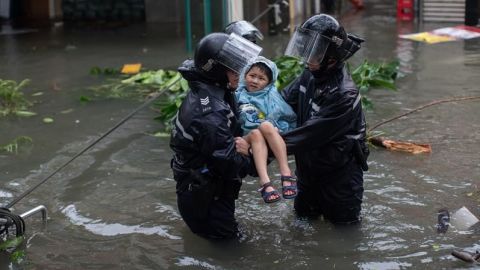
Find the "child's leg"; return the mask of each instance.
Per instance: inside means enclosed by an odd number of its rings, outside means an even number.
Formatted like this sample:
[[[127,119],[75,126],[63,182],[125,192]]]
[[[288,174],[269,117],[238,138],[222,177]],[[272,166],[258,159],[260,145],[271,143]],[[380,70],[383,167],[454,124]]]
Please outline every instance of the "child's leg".
[[[286,147],[285,143],[283,139],[280,135],[277,130],[271,122],[265,121],[260,125],[259,129],[265,139],[268,143],[268,145],[274,154],[275,158],[276,158],[280,168],[281,175],[286,176],[291,176],[292,174],[288,162]]]
[[[251,145],[255,165],[259,178],[260,185],[261,185],[265,192],[273,192],[276,190],[271,186],[263,186],[271,181],[268,175],[267,164],[268,154],[268,150],[267,145],[264,138],[259,130],[253,130],[243,138]],[[280,197],[277,193],[273,193],[263,200],[267,201],[277,201]]]
[[[261,124],[259,128],[263,136],[268,143],[268,145],[274,154],[276,158],[279,165],[280,169],[282,184],[282,191],[284,198],[291,198],[295,197],[297,193],[296,188],[295,179],[292,175],[288,162],[286,147],[286,145],[283,139],[278,132],[278,130],[274,127],[272,123],[266,121]]]
[[[250,144],[252,149],[252,153],[254,157],[254,161],[259,177],[260,184],[262,185],[270,181],[268,174],[267,168],[268,150],[266,143],[262,135],[259,130],[253,130],[243,138]]]

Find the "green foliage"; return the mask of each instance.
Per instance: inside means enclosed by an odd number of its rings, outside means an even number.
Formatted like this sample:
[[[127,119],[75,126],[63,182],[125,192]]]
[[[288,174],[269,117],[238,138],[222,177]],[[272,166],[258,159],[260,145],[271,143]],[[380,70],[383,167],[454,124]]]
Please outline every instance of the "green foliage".
[[[22,243],[24,239],[24,237],[20,236],[18,237],[10,238],[5,241],[0,243],[0,251],[12,251],[16,249]]]
[[[33,141],[31,137],[25,136],[21,136],[16,138],[11,142],[5,145],[0,145],[0,152],[5,152],[14,154],[18,154],[21,150],[27,149],[32,146]]]
[[[276,64],[279,71],[278,80],[274,83],[277,89],[281,90],[296,78],[304,69],[302,63],[295,58],[287,56],[282,56],[273,60]]]
[[[6,252],[10,253],[10,258],[11,262],[16,263],[21,263],[24,259],[26,255],[24,250],[17,250],[18,247],[23,243],[24,239],[25,238],[21,236],[19,237],[7,238],[5,241],[0,243],[0,252]]]
[[[351,72],[352,78],[359,89],[359,90],[362,95],[362,104],[365,108],[370,109],[374,106],[368,98],[366,94],[373,88],[390,90],[396,90],[395,81],[398,75],[399,61],[394,61],[387,63],[369,63],[366,59],[361,65],[356,68]]]
[[[79,102],[86,103],[91,101],[91,98],[87,96],[81,95],[83,96],[80,96],[79,100],[81,101]]]
[[[13,252],[12,252],[10,256],[10,260],[15,263],[20,263],[25,259],[26,255],[25,251],[23,250],[17,250]]]
[[[93,75],[113,75],[120,74],[120,70],[113,68],[101,68],[97,66],[90,68],[90,74]]]
[[[36,114],[27,110],[32,104],[25,97],[21,89],[29,83],[28,78],[18,83],[12,80],[4,80],[0,79],[0,116],[14,115],[28,117]]]
[[[167,131],[171,130],[172,126],[172,121],[176,114],[181,104],[187,93],[187,89],[177,94],[169,94],[166,99],[160,100],[154,103],[154,107],[159,111],[159,116],[154,119],[158,120],[163,123],[165,130]]]
[[[94,91],[97,96],[112,98],[132,98],[139,99],[144,98],[164,89],[168,88],[167,92],[172,93],[188,89],[187,82],[181,78],[181,74],[176,71],[159,69],[155,71],[147,71],[141,72],[130,77],[120,77],[121,79],[116,78],[109,83],[94,87],[89,88]]]

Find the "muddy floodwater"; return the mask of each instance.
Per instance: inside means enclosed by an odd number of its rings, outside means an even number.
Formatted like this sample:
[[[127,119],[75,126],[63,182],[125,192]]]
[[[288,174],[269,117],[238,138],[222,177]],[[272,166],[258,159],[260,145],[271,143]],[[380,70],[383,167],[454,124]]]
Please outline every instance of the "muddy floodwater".
[[[451,213],[464,206],[480,218],[480,102],[475,100],[436,105],[381,126],[378,130],[391,139],[432,144],[433,153],[415,155],[372,148],[368,163],[370,168],[365,174],[365,190],[361,226],[337,228],[322,220],[298,220],[293,213],[293,201],[283,200],[272,205],[264,204],[257,190],[257,179],[245,178],[235,212],[245,236],[238,241],[213,242],[205,240],[191,233],[181,219],[176,204],[175,185],[169,165],[171,154],[168,137],[160,138],[149,136],[161,128],[161,123],[152,120],[157,114],[147,107],[13,206],[14,213],[21,213],[38,205],[48,208],[48,223],[43,227],[39,214],[27,218],[26,242],[20,247],[26,253],[22,262],[12,262],[7,254],[0,254],[0,269],[341,269],[474,269],[474,266],[455,259],[450,254],[453,249],[472,251],[480,250],[480,230],[477,225],[466,229],[451,226],[446,233],[437,233],[437,211],[446,207]],[[181,36],[160,32],[153,25],[138,25],[117,29],[68,29],[61,26],[29,33],[0,36],[0,78],[18,80],[29,78],[32,82],[25,89],[26,97],[36,102],[32,108],[39,115],[29,118],[0,118],[0,143],[5,144],[21,134],[33,138],[33,149],[20,155],[0,154],[0,204],[5,205],[40,181],[108,130],[142,103],[133,100],[103,99],[82,103],[80,97],[89,94],[88,87],[104,83],[106,78],[89,75],[90,67],[119,67],[126,63],[142,63],[144,67],[174,69],[188,56]],[[376,62],[399,59],[402,77],[397,80],[397,91],[373,90],[367,94],[375,106],[366,115],[369,126],[435,100],[464,96],[480,96],[480,38],[434,44],[430,45],[398,38],[398,34],[426,31],[456,24],[396,23],[391,5],[373,4],[364,11],[345,15],[342,19],[345,29],[367,39],[363,47],[349,62],[354,67],[366,59]],[[289,36],[267,36],[261,44],[269,58],[282,54]],[[278,172],[274,162],[270,168],[272,177]],[[46,116],[55,121],[47,125],[41,120]]]

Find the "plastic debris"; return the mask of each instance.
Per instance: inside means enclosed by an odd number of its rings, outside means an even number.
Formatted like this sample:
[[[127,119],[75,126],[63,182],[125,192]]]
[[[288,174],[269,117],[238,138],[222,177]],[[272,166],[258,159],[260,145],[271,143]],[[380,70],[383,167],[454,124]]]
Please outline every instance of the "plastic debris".
[[[472,226],[479,222],[480,220],[473,214],[464,206],[452,214],[451,219],[451,225],[456,229],[462,231],[467,230]]]
[[[139,63],[135,64],[125,64],[122,68],[121,73],[126,74],[135,74],[139,73],[140,70],[142,65]]]

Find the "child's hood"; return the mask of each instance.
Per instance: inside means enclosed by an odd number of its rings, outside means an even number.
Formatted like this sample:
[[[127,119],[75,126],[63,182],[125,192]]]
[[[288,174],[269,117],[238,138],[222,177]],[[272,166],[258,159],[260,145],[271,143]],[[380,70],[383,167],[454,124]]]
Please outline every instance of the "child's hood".
[[[239,80],[239,89],[246,89],[245,77],[245,73],[250,69],[253,64],[258,63],[262,63],[264,64],[271,70],[272,74],[272,79],[269,83],[264,89],[265,90],[269,90],[274,86],[276,81],[278,77],[278,69],[275,63],[272,61],[262,56],[258,56],[253,60],[248,63],[242,70]]]

